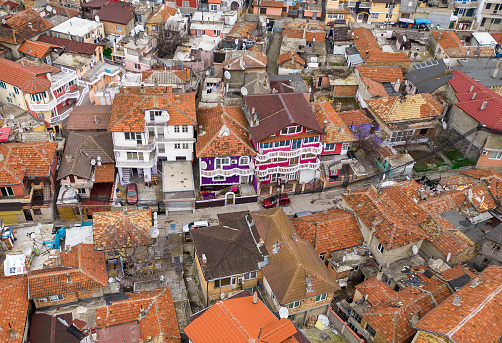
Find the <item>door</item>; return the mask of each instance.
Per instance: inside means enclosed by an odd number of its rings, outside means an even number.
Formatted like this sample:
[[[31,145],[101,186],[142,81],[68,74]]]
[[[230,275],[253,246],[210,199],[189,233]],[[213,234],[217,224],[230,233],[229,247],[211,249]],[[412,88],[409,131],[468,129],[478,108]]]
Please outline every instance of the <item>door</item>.
[[[23,211],[25,218],[26,221],[33,221],[33,216],[32,218],[31,210],[29,209],[24,209]]]
[[[234,1],[234,2],[231,3],[231,10],[237,10],[239,7],[238,3]]]

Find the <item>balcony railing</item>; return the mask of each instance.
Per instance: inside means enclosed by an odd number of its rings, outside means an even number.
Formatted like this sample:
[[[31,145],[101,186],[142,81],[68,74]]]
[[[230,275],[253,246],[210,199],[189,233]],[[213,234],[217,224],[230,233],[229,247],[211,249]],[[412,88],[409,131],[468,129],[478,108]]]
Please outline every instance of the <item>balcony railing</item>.
[[[287,167],[275,167],[262,170],[256,170],[256,176],[259,177],[263,177],[276,173],[285,173],[283,174],[298,172],[296,171],[307,169],[318,169],[320,166],[320,161],[318,160],[317,162],[311,163],[298,164],[298,165]]]
[[[151,151],[155,149],[156,145],[156,140],[154,136],[149,137],[149,143],[145,145],[128,146],[124,146],[116,145],[114,147],[115,150],[119,150],[136,151]]]
[[[28,103],[29,108],[33,111],[52,111],[57,105],[70,98],[78,98],[80,93],[78,90],[73,92],[68,92],[54,99],[48,103],[40,104],[33,104],[29,102]]]
[[[260,149],[260,153],[256,157],[256,162],[264,162],[272,158],[293,158],[305,154],[313,154],[317,155],[322,152],[322,148],[319,144],[318,146],[307,147],[303,147],[298,149],[286,151],[271,151],[267,153],[262,154],[263,149]]]
[[[77,80],[77,76],[76,72],[72,72],[74,73],[70,73],[59,80],[51,83],[51,91],[53,91],[59,88],[60,87],[65,85],[69,82],[73,80]]]
[[[164,143],[175,142],[194,143],[196,142],[196,139],[187,137],[185,138],[181,137],[163,136],[164,137],[159,137],[157,138],[157,142]]]
[[[200,171],[202,177],[206,177],[223,176],[232,176],[236,175],[245,176],[254,175],[254,171],[251,169],[244,169],[234,168],[226,170],[222,169],[218,169],[209,171],[203,170]]]
[[[67,109],[67,110],[60,114],[56,116],[51,117],[50,121],[51,125],[52,125],[67,118],[70,114],[73,109],[73,107],[71,107]]]
[[[148,160],[140,160],[116,161],[115,163],[116,167],[121,168],[151,168],[155,165],[156,157],[155,155],[154,157],[152,157]]]

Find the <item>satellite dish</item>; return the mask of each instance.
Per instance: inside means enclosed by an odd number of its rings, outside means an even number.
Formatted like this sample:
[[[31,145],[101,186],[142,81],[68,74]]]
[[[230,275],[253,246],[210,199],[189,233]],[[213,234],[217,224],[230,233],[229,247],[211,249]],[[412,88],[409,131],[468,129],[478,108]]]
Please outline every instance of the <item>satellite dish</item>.
[[[244,96],[248,95],[248,91],[246,87],[245,89],[244,85],[242,88],[241,86],[241,94]]]
[[[102,164],[102,163],[99,159],[97,162],[97,166],[101,166]]]
[[[53,8],[51,7],[53,6],[47,5],[46,8],[47,11],[50,12],[51,12]]]
[[[442,125],[443,129],[447,130],[445,129],[447,129],[447,125],[445,121],[442,121]]]
[[[159,236],[159,232],[160,233],[158,228],[154,226],[150,228],[149,233],[151,238],[157,238]]]
[[[101,161],[101,156],[97,156],[97,160],[100,161]]]
[[[205,72],[207,77],[208,76],[210,75],[210,71],[209,70]]]
[[[95,159],[91,159],[91,161],[90,161],[92,166],[95,166],[96,164],[96,160]]]
[[[220,299],[223,300],[225,298],[225,294],[223,291],[220,295]]]
[[[161,115],[161,118],[165,121],[167,121],[165,122],[169,121],[170,118],[168,112],[164,111],[163,111]]]
[[[10,116],[11,121],[12,120],[16,119],[15,118],[15,117],[12,113]]]
[[[2,19],[2,24],[5,25],[6,24],[6,20],[4,19]]]
[[[52,10],[53,14],[57,14],[57,13],[56,9],[54,9]]]
[[[239,42],[240,41],[236,38],[234,41],[235,44],[237,45]]]
[[[416,245],[413,245],[412,247],[412,251],[413,255],[417,255],[418,253],[418,249]]]
[[[22,249],[22,251],[23,255],[28,256],[30,256],[31,255],[33,250],[31,246],[24,246]]]
[[[114,278],[112,277],[111,276],[108,280],[109,285],[110,284],[114,282]]]
[[[200,168],[203,170],[207,169],[207,162],[205,161],[201,161],[200,164]]]
[[[288,308],[284,307],[280,307],[279,311],[279,315],[281,319],[287,319],[289,315],[289,311]]]
[[[345,262],[346,260],[346,256],[343,256],[342,258],[342,262]]]
[[[157,219],[157,215],[158,216],[157,212],[153,212],[153,218],[156,219]]]
[[[164,275],[160,275],[160,281],[164,281],[165,280],[165,276]]]
[[[231,77],[231,75],[229,71],[225,71],[224,73],[224,77],[229,80]]]
[[[100,22],[100,19],[98,15],[95,16],[95,21],[98,22]]]
[[[120,81],[121,79],[120,75],[117,75],[116,77],[117,81]]]
[[[177,58],[180,60],[184,60],[184,56],[182,52],[178,52],[177,54]]]

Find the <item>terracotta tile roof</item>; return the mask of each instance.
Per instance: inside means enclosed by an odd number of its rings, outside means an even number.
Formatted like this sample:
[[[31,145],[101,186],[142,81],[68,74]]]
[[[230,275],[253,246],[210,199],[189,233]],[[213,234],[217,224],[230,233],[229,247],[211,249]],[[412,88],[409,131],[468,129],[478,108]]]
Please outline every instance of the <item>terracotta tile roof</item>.
[[[249,38],[253,32],[257,29],[258,23],[254,22],[238,21],[232,28],[226,36],[236,38]]]
[[[491,36],[496,40],[498,44],[502,44],[502,32],[490,32]]]
[[[257,247],[255,240],[258,233],[255,226],[249,227],[248,222],[252,221],[249,211],[227,213],[218,215],[219,224],[214,226],[208,227],[196,228],[191,231],[194,243],[194,247],[199,258],[204,254],[207,259],[207,263],[199,263],[202,265],[201,269],[205,279],[210,280],[242,274],[258,270],[258,264],[264,261],[264,256],[267,255],[266,249]]]
[[[96,309],[96,326],[98,329],[131,322],[139,322],[142,341],[149,342],[178,343],[181,341],[174,303],[171,293],[170,288],[166,287],[148,291],[125,293],[127,299],[115,301],[110,305]],[[143,316],[142,312],[146,312]]]
[[[288,29],[303,29],[315,31],[322,31],[324,30],[326,26],[323,22],[314,20],[312,21],[298,21],[292,20],[294,21],[288,21],[283,23],[283,28]]]
[[[293,52],[289,52],[278,56],[277,61],[277,63],[279,66],[283,64],[284,62],[292,60],[292,59],[294,55],[295,61],[303,65],[305,64],[305,60],[302,58],[297,54]]]
[[[476,210],[480,212],[484,212],[493,209],[497,207],[497,204],[487,188],[484,185],[480,184],[472,187],[470,191],[465,191],[464,194],[468,192],[469,196],[472,192],[472,197],[467,196],[467,197]]]
[[[281,343],[297,343],[298,341],[292,337],[297,331],[294,324],[289,319],[277,319],[263,303],[260,299],[255,305],[252,300],[253,296],[247,296],[219,301],[210,307],[201,315],[191,322],[184,330],[192,343],[239,343],[258,342]]]
[[[97,44],[81,42],[72,40],[45,35],[41,35],[38,39],[38,41],[52,44],[60,47],[64,47],[65,51],[70,52],[88,55],[94,55],[98,46]]]
[[[372,97],[387,97],[389,96],[387,92],[382,84],[366,77],[361,75],[361,79],[366,86],[368,91]]]
[[[446,281],[450,281],[455,279],[464,275],[468,275],[471,279],[472,278],[476,277],[476,275],[468,269],[461,264],[459,265],[442,272],[441,275]]]
[[[20,343],[24,342],[23,338],[29,307],[27,278],[23,276],[14,276],[4,277],[4,266],[2,262],[0,266],[0,308],[3,314],[0,320],[0,341],[7,343]],[[9,324],[16,335],[12,338],[9,331]]]
[[[95,183],[110,183],[115,181],[115,164],[111,163],[106,163],[99,166],[95,166],[95,170],[94,175]]]
[[[499,202],[502,200],[502,177],[499,173],[492,169],[473,169],[475,170],[462,171],[461,174],[467,175],[485,182],[491,194],[496,201]]]
[[[263,53],[263,50],[256,44],[255,44],[249,48],[248,51],[253,51]]]
[[[443,213],[448,212],[452,210],[458,209],[461,204],[455,202],[452,192],[447,192],[449,193],[444,193],[437,196],[429,197],[425,200],[420,201],[419,204],[423,209],[429,213]],[[462,202],[466,200],[466,198],[461,191],[456,192],[463,198]]]
[[[301,39],[305,38],[306,42],[321,42],[321,43],[325,42],[325,32],[323,31],[314,31],[298,28],[285,28],[282,32],[282,36],[284,37],[297,39]]]
[[[360,54],[364,57],[364,51],[366,51],[371,47],[380,49],[378,43],[371,30],[369,30],[363,27],[360,27],[353,30],[351,34],[355,44]]]
[[[236,156],[254,156],[256,153],[250,139],[249,126],[244,112],[241,107],[220,107],[202,108],[197,109],[197,120],[199,127],[198,129],[199,133],[196,144],[197,157],[213,157]],[[201,132],[206,132],[201,136]]]
[[[459,101],[455,105],[465,112],[477,121],[484,124],[487,128],[496,132],[502,131],[502,112],[499,110],[502,106],[502,96],[459,71],[453,71],[453,78],[448,81],[454,90]],[[486,100],[486,106],[482,111],[481,108]],[[474,92],[478,96],[473,100],[472,100]],[[480,97],[481,93],[485,93],[483,97]],[[471,87],[473,87],[472,93],[471,91]]]
[[[359,72],[359,74],[377,82],[392,82],[403,81],[403,75],[401,67],[383,66],[356,66]]]
[[[371,124],[372,120],[368,117],[366,113],[363,109],[358,109],[360,110],[353,111],[349,111],[337,112],[341,119],[343,120],[346,125],[351,126],[364,125]]]
[[[259,68],[264,69],[267,65],[267,60],[266,56],[262,53],[254,51],[244,51],[247,53],[243,55],[242,51],[236,51],[227,53],[226,58],[223,64],[225,70],[245,70]]]
[[[34,299],[48,296],[100,288],[108,285],[105,259],[104,253],[94,250],[93,244],[79,244],[70,251],[64,251],[60,253],[60,265],[58,266],[31,271],[28,277],[29,281],[29,291],[30,299]]]
[[[44,177],[49,178],[51,170],[51,166],[56,162],[56,153],[57,143],[40,142],[42,143],[4,143],[0,144],[0,153],[4,156],[4,160],[0,164],[0,185],[9,185],[22,183],[24,177]]]
[[[54,51],[54,49],[60,47],[53,44],[43,42],[35,41],[24,41],[21,45],[17,50],[27,55],[42,59],[44,57]]]
[[[391,289],[387,284],[382,281],[378,281],[373,277],[356,286],[357,291],[361,293],[363,297],[367,295],[367,300],[372,306],[361,314],[362,316],[380,336],[384,338],[386,342],[392,342],[396,343],[409,341],[416,331],[412,326],[410,322],[413,316],[417,315],[420,317],[434,309],[435,305],[431,298],[432,296],[438,304],[442,302],[452,293],[448,287],[435,278],[426,278],[423,274],[426,268],[422,266],[410,271],[410,274],[424,283],[419,288],[411,287],[407,287],[397,292]],[[429,291],[423,293],[420,288]]]
[[[373,187],[343,195],[344,199],[362,222],[371,230],[375,228],[375,236],[385,249],[393,249],[426,239],[447,256],[448,252],[454,257],[470,253],[475,245],[447,221],[434,214],[428,213],[404,193],[399,186],[385,187],[378,194]]]
[[[437,100],[427,93],[421,93],[423,94],[408,95],[401,97],[398,96],[366,100],[369,108],[385,122],[389,123],[392,122],[410,120],[422,120],[426,119],[430,120],[441,115],[443,111],[443,107]]]
[[[446,54],[450,57],[466,58],[471,57],[491,57],[495,55],[494,48],[491,46],[465,46],[454,31],[434,31],[432,35]],[[438,37],[441,32],[441,38]]]
[[[80,10],[73,8],[66,7],[55,3],[55,1],[50,1],[50,4],[53,10],[56,10],[56,14],[59,15],[64,16],[68,18],[77,17],[79,17],[81,14]],[[45,6],[44,11],[47,14],[49,14],[47,10]],[[50,14],[51,16],[55,13],[51,12]]]
[[[414,338],[413,343],[450,343],[452,342],[448,339],[443,337],[419,330]]]
[[[19,88],[26,93],[39,93],[45,91],[50,88],[51,82],[46,75],[49,72],[53,72],[50,69],[36,66],[28,66],[15,62],[0,58],[0,81],[10,84]]]
[[[112,110],[112,105],[82,105],[80,106],[74,106],[72,110],[68,119],[67,128],[69,130],[105,130],[108,128],[111,116]],[[96,125],[95,119],[97,115],[98,122]]]
[[[134,15],[135,7],[129,3],[121,2],[108,2],[98,11],[94,14],[93,19],[97,16],[99,16],[99,20],[103,22],[108,22],[126,25],[134,19]]]
[[[150,208],[141,210],[123,211],[115,211],[95,212],[93,215],[93,225],[94,247],[98,250],[108,250],[118,248],[137,246],[144,246],[149,245],[151,241],[149,231],[152,226],[152,217]]]
[[[479,342],[494,343],[498,342],[502,336],[502,323],[498,314],[502,309],[502,268],[498,266],[488,266],[481,274],[448,298],[437,307],[424,316],[414,327],[432,333],[447,337],[453,342]],[[452,303],[457,296],[459,300],[459,306]]]
[[[340,250],[362,244],[364,240],[357,222],[355,215],[342,209],[328,210],[326,214],[322,212],[298,218],[291,219],[291,222],[302,239],[308,240],[316,250],[318,254]]]
[[[366,64],[388,62],[410,62],[410,60],[406,54],[402,52],[383,52],[378,44],[378,43],[371,30],[361,27],[360,27],[352,31],[352,37],[357,48],[359,53],[365,61]]]
[[[400,191],[410,198],[414,199],[418,199],[419,194],[419,190],[423,187],[418,182],[413,179],[409,179],[411,180],[402,181],[393,186],[400,189]]]
[[[336,292],[340,289],[335,279],[325,266],[315,250],[309,242],[298,237],[298,240],[294,240],[292,235],[297,233],[281,207],[250,213],[260,235],[265,241],[265,246],[269,252],[273,252],[274,246],[279,241],[281,249],[275,254],[269,253],[269,263],[261,269],[277,300],[282,305],[295,301],[306,299],[320,294]],[[312,292],[307,292],[306,276],[311,276]]]
[[[91,162],[92,158],[96,161],[99,155],[103,164],[110,163],[114,164],[115,160],[114,158],[112,134],[107,132],[70,131],[66,143],[63,155],[58,172],[58,181],[70,175],[73,175],[87,180],[91,179],[93,168]]]
[[[345,124],[329,102],[319,102],[315,104],[314,113],[320,126],[324,128],[323,143],[334,143],[351,142],[356,141],[356,139],[349,128],[347,128]],[[324,122],[328,122],[325,124]]]
[[[184,70],[159,70],[151,69],[153,70],[143,71],[142,74],[142,81],[149,83],[156,84],[154,83],[163,84],[179,84],[181,85],[187,82],[187,72]]]
[[[309,104],[302,93],[275,93],[271,94],[253,95],[244,96],[244,100],[247,107],[250,111],[254,108],[259,121],[259,125],[249,128],[254,142],[258,142],[263,141],[284,128],[293,124],[300,125],[317,133],[321,133],[323,131],[311,109]]]
[[[166,5],[162,5],[158,10],[158,11],[151,15],[149,19],[147,20],[147,24],[164,24],[166,20],[170,17],[175,15],[177,12],[177,8]]]
[[[195,93],[163,93],[164,88],[157,87],[147,88],[144,89],[144,94],[140,94],[141,91],[139,87],[129,87],[125,89],[123,87],[120,93],[116,94],[114,100],[112,113],[108,130],[111,132],[144,132],[145,128],[145,111],[152,109],[166,110],[169,114],[169,125],[196,125]]]
[[[29,9],[17,12],[13,14],[9,14],[1,18],[6,20],[6,24],[0,27],[0,42],[17,45],[36,36],[53,27],[53,24],[43,18],[33,9]]]

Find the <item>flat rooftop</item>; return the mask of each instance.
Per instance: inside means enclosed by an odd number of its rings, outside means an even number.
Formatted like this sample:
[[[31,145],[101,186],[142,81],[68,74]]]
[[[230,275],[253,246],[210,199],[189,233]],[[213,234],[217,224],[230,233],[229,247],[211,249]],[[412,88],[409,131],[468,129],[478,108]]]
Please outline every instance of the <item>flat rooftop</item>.
[[[195,189],[192,171],[192,164],[190,161],[184,162],[175,162],[163,161],[162,165],[163,179],[163,192],[183,192],[190,191],[194,192]]]
[[[79,18],[77,17],[73,17],[62,23],[52,28],[51,31],[56,32],[78,36],[83,36],[88,33],[98,28],[103,26],[103,24],[98,22],[86,19]]]

